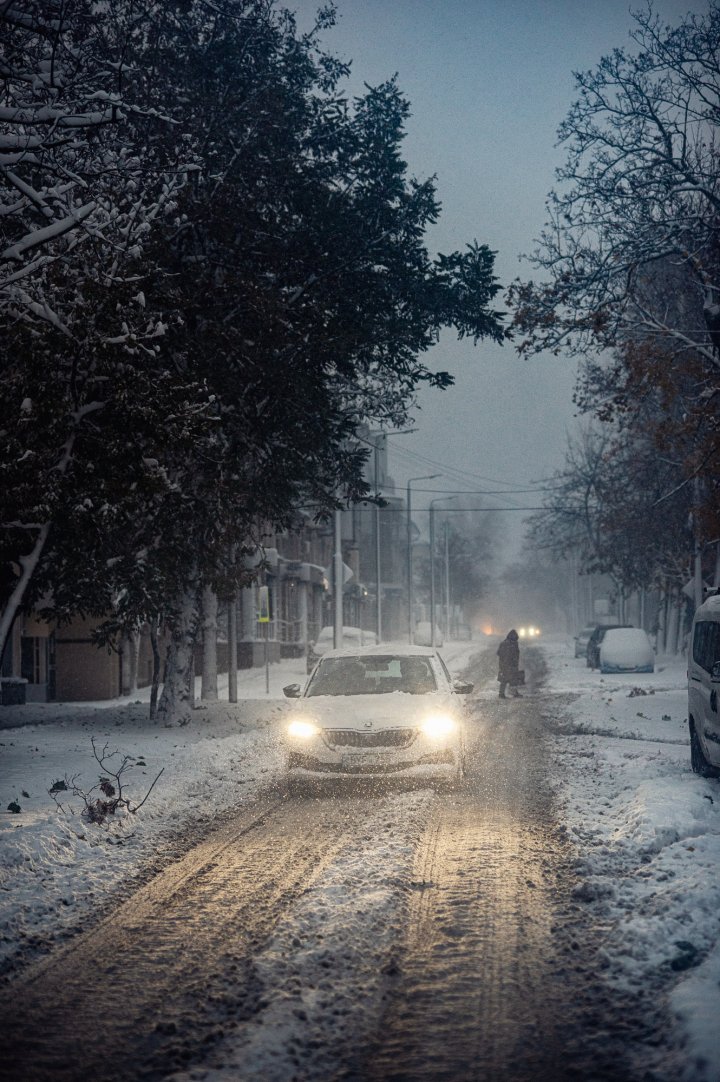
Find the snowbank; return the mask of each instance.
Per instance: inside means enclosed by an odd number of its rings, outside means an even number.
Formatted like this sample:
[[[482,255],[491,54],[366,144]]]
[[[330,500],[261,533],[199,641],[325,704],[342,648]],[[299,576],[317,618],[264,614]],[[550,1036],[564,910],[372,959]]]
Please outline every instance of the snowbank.
[[[577,894],[607,926],[605,953],[607,981],[621,988],[642,989],[645,996],[667,996],[678,1026],[678,1035],[669,1039],[682,1045],[683,1078],[689,1082],[719,1082],[720,1065],[720,782],[700,778],[691,772],[687,723],[687,680],[685,658],[657,658],[655,673],[599,676],[572,656],[572,644],[558,641],[546,646],[553,690],[575,695],[555,745],[556,784],[563,803],[570,835],[578,848],[583,879]]]

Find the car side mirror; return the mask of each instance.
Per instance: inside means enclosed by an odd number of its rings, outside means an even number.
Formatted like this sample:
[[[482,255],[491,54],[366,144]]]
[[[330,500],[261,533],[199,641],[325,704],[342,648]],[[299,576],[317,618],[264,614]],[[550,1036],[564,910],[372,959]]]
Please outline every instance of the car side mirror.
[[[716,661],[712,666],[711,675],[711,680],[714,682],[720,682],[720,661]]]
[[[296,698],[300,697],[301,693],[301,685],[297,683],[293,683],[283,687],[283,692],[286,697],[292,698]]]
[[[469,694],[473,691],[474,687],[473,683],[456,680],[452,684],[454,692],[462,695]]]

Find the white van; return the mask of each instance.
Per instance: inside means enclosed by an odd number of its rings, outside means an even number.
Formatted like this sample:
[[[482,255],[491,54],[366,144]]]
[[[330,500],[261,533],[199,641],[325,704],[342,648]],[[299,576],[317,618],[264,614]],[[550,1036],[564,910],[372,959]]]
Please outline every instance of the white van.
[[[720,776],[720,716],[718,700],[720,693],[720,593],[709,597],[697,610],[694,616],[688,662],[688,704],[692,770],[705,777]]]

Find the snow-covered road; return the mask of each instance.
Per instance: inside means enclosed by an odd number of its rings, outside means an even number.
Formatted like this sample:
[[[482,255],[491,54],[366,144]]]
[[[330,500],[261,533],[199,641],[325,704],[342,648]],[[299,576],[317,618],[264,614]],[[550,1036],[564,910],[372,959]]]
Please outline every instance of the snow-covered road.
[[[137,1077],[138,1048],[155,1076],[179,1079],[481,1078],[492,1056],[495,1078],[561,1078],[581,1065],[596,1077],[715,1080],[718,1076],[719,786],[690,774],[680,661],[650,676],[604,679],[578,663],[561,640],[544,645],[549,680],[522,703],[498,703],[492,682],[474,696],[474,754],[469,786],[456,797],[424,790],[339,794],[337,799],[276,800],[272,790],[280,762],[276,733],[285,706],[275,693],[298,675],[296,662],[274,667],[271,696],[202,708],[183,730],[159,730],[144,722],[144,707],[68,708],[60,721],[1,731],[5,793],[22,811],[3,815],[0,849],[3,952],[14,1001],[41,1004],[46,1033],[53,1032],[46,990],[53,971],[65,990],[54,1016],[60,1034],[104,1033],[94,1077],[100,1078],[111,1040],[129,1078]],[[139,790],[164,766],[165,772],[145,807],[109,832],[58,812],[45,792],[54,779],[79,773],[94,782],[90,734],[136,757]],[[136,993],[150,971],[164,971],[157,958],[177,958],[177,968],[156,982],[164,1007]],[[101,913],[119,915],[55,955],[47,949]],[[53,1040],[45,1067],[55,1079],[82,1077]],[[135,884],[165,866],[165,873],[122,909]],[[467,662],[466,644],[453,648],[455,669]],[[87,991],[103,1021],[89,1024]],[[177,860],[193,840],[202,845]]]

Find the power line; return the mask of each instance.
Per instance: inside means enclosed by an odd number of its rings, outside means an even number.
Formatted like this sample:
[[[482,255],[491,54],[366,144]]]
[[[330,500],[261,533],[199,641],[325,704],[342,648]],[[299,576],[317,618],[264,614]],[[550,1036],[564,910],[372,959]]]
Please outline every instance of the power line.
[[[533,491],[536,489],[527,489],[520,487],[520,483],[510,482],[500,479],[490,477],[448,465],[432,458],[406,449],[392,441],[393,451],[401,455],[441,469],[449,475],[454,474],[460,477],[508,486],[506,488],[521,491]],[[552,478],[542,478],[535,482],[529,482],[533,485],[539,485],[555,479]]]
[[[556,489],[551,487],[538,489],[532,488],[513,490],[512,494],[504,490],[460,490],[438,489],[414,487],[412,493],[417,493],[457,495],[469,495],[473,494],[486,495],[511,495],[528,493],[537,495],[544,492],[552,492]]]

